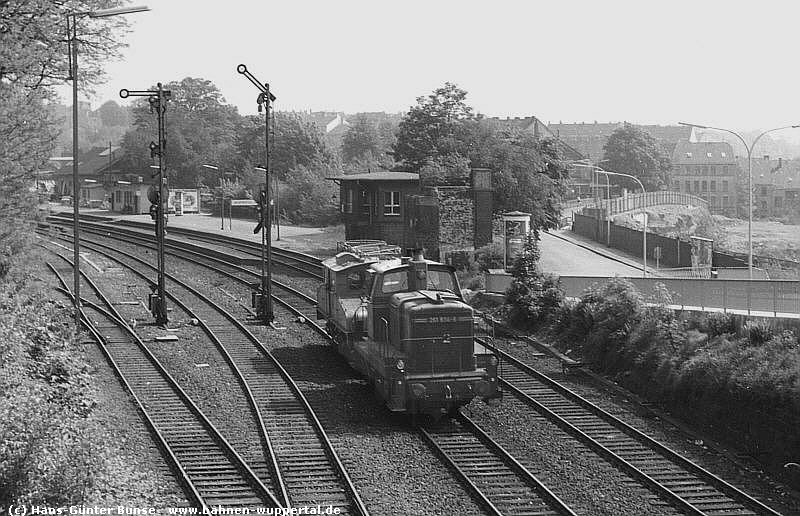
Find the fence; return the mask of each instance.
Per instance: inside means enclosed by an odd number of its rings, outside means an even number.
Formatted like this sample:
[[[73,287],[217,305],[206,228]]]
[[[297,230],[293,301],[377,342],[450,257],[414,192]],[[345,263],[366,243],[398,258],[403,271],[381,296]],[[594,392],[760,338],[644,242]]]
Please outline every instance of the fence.
[[[642,231],[615,224],[610,224],[610,240],[608,236],[609,223],[603,219],[575,213],[572,231],[602,244],[610,243],[610,247],[620,249],[634,256],[642,256]],[[647,256],[651,261],[655,256],[655,248],[660,248],[660,266],[667,267],[692,267],[691,242],[675,238],[647,232]],[[715,251],[712,254],[712,266],[717,267],[735,268],[747,266],[747,261],[726,253]]]
[[[664,284],[669,291],[674,293],[673,304],[682,308],[717,309],[725,312],[729,311],[766,312],[776,315],[800,317],[800,281],[792,280],[758,280],[662,278],[627,278],[644,294],[650,293],[658,282]],[[604,282],[611,278],[603,278],[576,276],[561,276],[560,281],[568,297],[578,297],[592,284]]]
[[[673,306],[683,309],[694,309],[723,311],[764,312],[783,317],[800,317],[800,281],[794,280],[701,279],[689,278],[625,278],[634,284],[636,288],[646,296],[651,292],[657,283],[664,284],[669,291],[673,293]],[[590,286],[610,281],[611,277],[565,276],[559,278],[563,289],[568,297],[580,297]],[[509,273],[487,274],[486,287],[487,292],[505,293],[513,279]]]

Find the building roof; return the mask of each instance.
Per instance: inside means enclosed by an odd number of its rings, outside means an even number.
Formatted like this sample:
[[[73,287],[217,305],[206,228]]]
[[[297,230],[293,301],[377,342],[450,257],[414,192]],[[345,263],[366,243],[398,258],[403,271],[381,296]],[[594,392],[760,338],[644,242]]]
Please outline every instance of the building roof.
[[[625,122],[595,123],[565,123],[551,124],[547,126],[556,136],[576,149],[587,157],[594,159],[600,159],[604,153],[603,148],[609,136],[617,129],[623,127]],[[655,139],[668,155],[671,155],[678,141],[691,138],[692,127],[677,126],[642,125],[632,124],[648,133]]]
[[[707,164],[727,164],[736,165],[736,160],[731,145],[726,142],[691,142],[687,140],[682,140],[677,143],[672,156],[672,163],[676,165]]]
[[[562,139],[535,116],[530,116],[526,117],[516,117],[512,118],[508,117],[504,119],[497,117],[488,118],[496,124],[517,129],[521,131],[531,133],[537,138],[549,137],[555,139],[557,147],[565,159],[570,160],[578,160],[586,158],[583,154]]]
[[[325,179],[337,181],[419,181],[419,174],[413,173],[399,172],[383,171],[381,172],[368,173],[345,175],[341,176],[327,177]]]
[[[123,154],[120,150],[120,147],[112,146],[109,153],[109,147],[95,147],[79,155],[78,166],[79,164],[79,176],[95,176],[108,171],[108,169],[121,160]],[[65,163],[72,161],[72,157],[63,157],[58,160],[65,162],[57,174],[72,174],[72,166]]]

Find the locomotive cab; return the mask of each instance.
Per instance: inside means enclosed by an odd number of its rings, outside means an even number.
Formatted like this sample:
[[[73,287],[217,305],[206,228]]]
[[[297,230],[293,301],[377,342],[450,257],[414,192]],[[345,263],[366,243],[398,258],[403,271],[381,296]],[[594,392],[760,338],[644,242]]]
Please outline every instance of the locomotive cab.
[[[419,252],[413,258],[399,257],[399,253],[378,255],[365,252],[353,246],[323,262],[324,281],[317,293],[319,315],[326,318],[328,331],[334,338],[340,351],[353,366],[374,382],[376,394],[386,401],[389,410],[439,415],[468,403],[476,396],[486,399],[501,397],[497,376],[497,357],[473,340],[473,309],[463,301],[454,269],[447,265],[424,259]]]

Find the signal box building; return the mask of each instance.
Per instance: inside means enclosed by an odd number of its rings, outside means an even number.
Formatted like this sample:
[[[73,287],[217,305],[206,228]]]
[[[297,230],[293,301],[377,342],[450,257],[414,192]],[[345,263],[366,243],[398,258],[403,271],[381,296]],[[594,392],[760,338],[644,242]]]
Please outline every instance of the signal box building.
[[[341,176],[328,178],[340,184],[340,206],[345,226],[345,239],[350,240],[382,240],[405,249],[423,248],[427,257],[444,261],[452,253],[458,251],[469,251],[490,243],[492,236],[492,204],[491,171],[484,169],[473,169],[469,184],[429,186],[422,185],[418,174],[399,172],[382,172]]]

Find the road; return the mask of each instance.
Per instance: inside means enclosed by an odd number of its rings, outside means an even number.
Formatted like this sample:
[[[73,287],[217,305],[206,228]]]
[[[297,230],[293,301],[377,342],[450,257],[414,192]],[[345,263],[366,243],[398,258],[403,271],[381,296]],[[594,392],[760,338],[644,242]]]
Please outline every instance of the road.
[[[558,238],[546,232],[540,232],[541,239],[539,243],[540,253],[540,266],[543,271],[561,275],[600,276],[608,277],[613,275],[640,277],[642,273],[640,269],[635,268],[599,255],[582,247]]]

